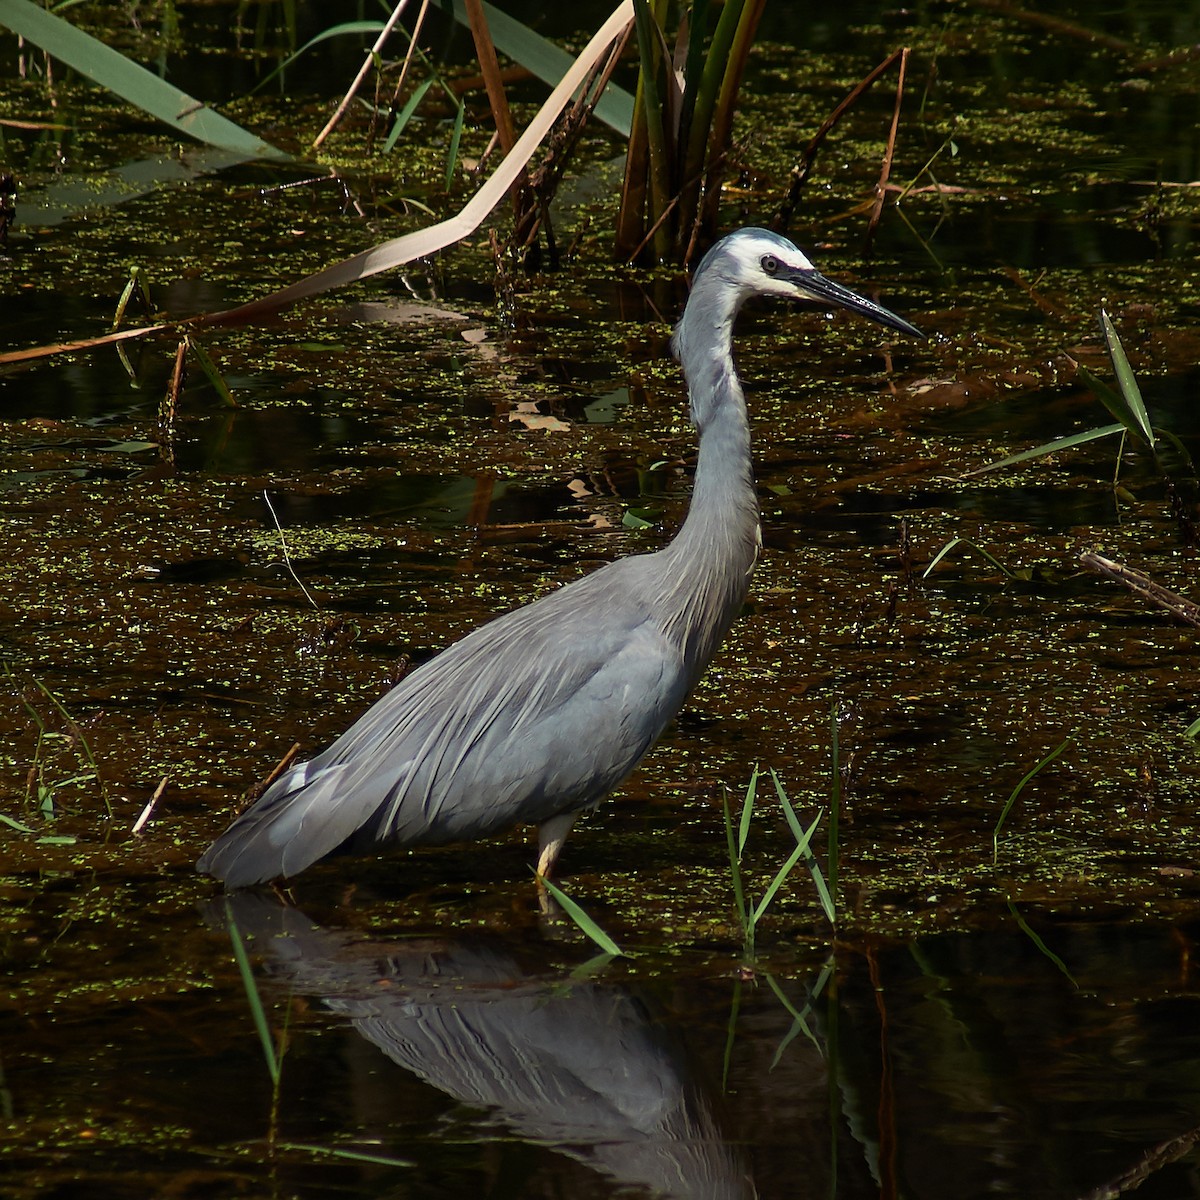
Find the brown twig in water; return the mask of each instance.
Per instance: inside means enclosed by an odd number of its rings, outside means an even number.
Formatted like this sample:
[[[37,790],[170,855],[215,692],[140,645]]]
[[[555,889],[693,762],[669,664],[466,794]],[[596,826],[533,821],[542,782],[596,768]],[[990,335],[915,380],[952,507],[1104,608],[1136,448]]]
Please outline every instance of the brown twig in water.
[[[465,0],[466,11],[493,118],[504,155],[510,153],[516,141],[515,130],[495,48],[481,0]],[[536,199],[532,195],[527,171],[523,168],[518,175],[511,192],[516,223],[520,225],[528,221],[537,209]]]
[[[185,359],[189,340],[185,336],[178,345],[172,374],[160,414],[160,424],[169,432],[173,429],[178,401],[183,382]]]
[[[1165,610],[1186,624],[1200,628],[1200,606],[1156,583],[1146,574],[1118,563],[1094,552],[1084,552],[1080,557],[1080,562],[1089,569],[1120,584],[1149,602]]]
[[[149,820],[169,781],[171,775],[167,774],[162,779],[148,802],[143,809],[132,828],[131,833],[136,836],[140,834]]]
[[[1157,1144],[1146,1151],[1132,1168],[1082,1196],[1079,1200],[1113,1200],[1138,1187],[1158,1171],[1183,1157],[1200,1141],[1200,1126],[1176,1137]]]
[[[907,51],[901,49],[894,52],[861,80],[837,106],[816,133],[792,170],[788,194],[772,222],[771,227],[775,232],[786,233],[798,202],[799,195],[811,172],[817,153],[826,137],[844,115],[873,84]]]
[[[894,154],[903,97],[909,48],[905,47],[900,50],[898,76],[892,120],[881,166],[881,173],[876,186],[876,195],[868,222],[865,241],[866,246],[870,246],[881,218]]]
[[[276,766],[263,781],[249,789],[239,812],[244,811],[257,801],[276,780],[288,769],[297,757],[302,744],[296,741],[284,755]]]

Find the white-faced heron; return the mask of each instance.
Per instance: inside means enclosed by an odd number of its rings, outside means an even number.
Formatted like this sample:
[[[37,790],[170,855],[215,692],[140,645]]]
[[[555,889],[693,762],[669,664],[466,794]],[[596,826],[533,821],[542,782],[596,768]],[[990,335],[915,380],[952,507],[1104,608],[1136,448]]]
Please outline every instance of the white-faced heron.
[[[296,874],[333,851],[370,852],[385,843],[415,845],[481,838],[522,822],[539,826],[538,874],[548,875],[578,814],[595,805],[630,773],[679,711],[744,603],[760,542],[747,410],[732,358],[732,326],[739,309],[752,296],[769,295],[839,306],[910,335],[923,336],[910,323],[822,276],[793,244],[772,232],[748,227],[726,237],[705,254],[671,344],[686,379],[699,448],[689,514],[672,542],[657,552],[621,559],[479,628],[404,678],[318,756],[287,771],[212,844],[197,866],[235,888]]]

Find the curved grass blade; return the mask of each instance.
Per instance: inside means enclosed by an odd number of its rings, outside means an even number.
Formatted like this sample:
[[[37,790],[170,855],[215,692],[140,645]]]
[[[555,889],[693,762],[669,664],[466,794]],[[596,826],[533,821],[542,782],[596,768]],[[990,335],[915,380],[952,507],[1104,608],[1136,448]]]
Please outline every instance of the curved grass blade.
[[[0,23],[90,79],[183,134],[209,144],[260,158],[287,160],[290,156],[235,124],[95,38],[27,0],[0,0]]]
[[[775,770],[771,767],[771,776],[788,824],[796,840],[817,891],[824,912],[831,925],[836,925],[836,910],[830,888],[811,848],[811,840],[824,813],[819,810],[808,829],[804,829],[786,792]],[[831,846],[831,866],[836,867],[836,848]],[[836,831],[833,827],[832,807],[831,809],[831,836],[836,837]],[[840,779],[837,766],[835,760],[835,779]]]
[[[993,863],[998,862],[998,840],[1001,829],[1019,795],[1031,780],[1066,749],[1070,742],[1070,737],[1065,739],[1022,778],[1013,790],[1005,804],[993,832]]]
[[[754,909],[751,916],[752,923],[755,927],[769,907],[778,891],[807,850],[807,843],[796,847],[786,861],[779,869],[764,893],[759,903]]]
[[[995,462],[964,473],[963,478],[967,478],[1021,463],[1126,431],[1129,427],[1123,422],[1068,436],[1006,457]],[[1105,384],[1089,376],[1089,386],[1098,389],[1107,388]],[[1083,368],[1079,368],[1081,377],[1085,375]]]
[[[226,899],[226,919],[234,955],[250,1007],[253,1020],[261,1042],[265,1059],[273,1085],[278,1089],[282,1067],[269,1026],[242,937],[233,917],[232,905]]]
[[[723,808],[732,885],[739,921],[744,931],[749,932],[748,913],[741,875],[737,842],[727,790],[723,789]]]
[[[303,1152],[316,1156],[324,1156],[367,1164],[394,1167],[413,1167],[417,1165],[414,1161],[373,1152],[361,1151],[343,1147],[325,1146],[313,1143],[293,1142],[277,1142],[273,1149],[281,1151]]]
[[[384,28],[384,22],[363,20],[346,22],[323,30],[282,61],[250,90],[249,95],[254,94],[286,70],[311,48],[322,42],[335,37],[361,35],[378,35]]]
[[[621,950],[608,934],[574,901],[552,882],[548,879],[542,878],[541,883],[571,919],[606,955],[632,957]]]
[[[1123,405],[1120,412],[1109,407],[1114,416],[1126,423],[1131,432],[1138,436],[1153,450],[1155,446],[1155,437],[1141,392],[1118,335],[1106,311],[1102,309],[1100,313],[1100,321],[1109,355],[1113,365]]]
[[[383,145],[383,153],[390,153],[394,148],[400,136],[416,109],[436,80],[431,76],[423,81],[411,94],[403,107],[397,115],[390,131]]]
[[[921,578],[927,578],[947,555],[958,546],[962,545],[973,550],[1003,573],[1006,578],[1016,579],[1017,575],[987,551],[975,543],[963,538],[955,537],[939,550],[923,573]]]
[[[1069,981],[1078,990],[1079,984],[1071,974],[1064,961],[1046,946],[1043,940],[1029,925],[1019,911],[1013,901],[1009,898],[1007,905],[1018,926],[1034,944],[1037,948]]]

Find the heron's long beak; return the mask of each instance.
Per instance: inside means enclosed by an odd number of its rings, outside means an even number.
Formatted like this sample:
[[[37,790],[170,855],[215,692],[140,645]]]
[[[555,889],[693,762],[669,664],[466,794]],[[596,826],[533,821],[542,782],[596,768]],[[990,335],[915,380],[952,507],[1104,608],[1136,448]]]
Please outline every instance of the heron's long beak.
[[[841,285],[827,278],[814,269],[804,270],[798,269],[788,272],[787,279],[807,298],[823,303],[829,303],[859,314],[880,324],[920,338],[926,337],[920,330],[907,321],[879,305],[853,292]]]

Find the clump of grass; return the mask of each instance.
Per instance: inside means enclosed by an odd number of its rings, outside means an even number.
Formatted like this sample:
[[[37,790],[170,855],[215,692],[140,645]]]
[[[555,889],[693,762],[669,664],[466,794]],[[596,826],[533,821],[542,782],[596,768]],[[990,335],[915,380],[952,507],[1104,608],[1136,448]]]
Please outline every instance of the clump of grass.
[[[59,815],[61,793],[66,789],[88,784],[96,786],[108,817],[112,819],[113,813],[92,748],[82,729],[58,697],[39,680],[33,679],[33,687],[49,705],[51,713],[40,710],[39,705],[29,698],[25,689],[19,693],[20,701],[37,730],[37,739],[32,763],[27,774],[26,804],[48,822],[54,821]],[[20,833],[37,833],[32,827],[11,817],[0,815],[0,822]],[[74,762],[64,766],[59,755],[55,754],[56,748],[66,748]],[[43,842],[71,843],[76,839],[68,837],[48,836],[38,839]],[[15,681],[10,669],[9,678]]]
[[[796,840],[796,846],[782,865],[778,868],[757,902],[751,898],[743,875],[742,862],[757,801],[758,785],[762,772],[756,767],[747,786],[736,827],[727,791],[723,799],[724,816],[732,886],[737,914],[743,935],[743,955],[747,965],[752,964],[755,957],[758,926],[772,904],[780,889],[800,862],[804,859],[820,899],[824,913],[831,925],[836,927],[836,910],[830,889],[811,849],[811,841],[823,815],[821,810],[807,828],[803,826],[776,772],[771,768],[770,775],[786,821]],[[841,781],[835,764],[835,781]]]

